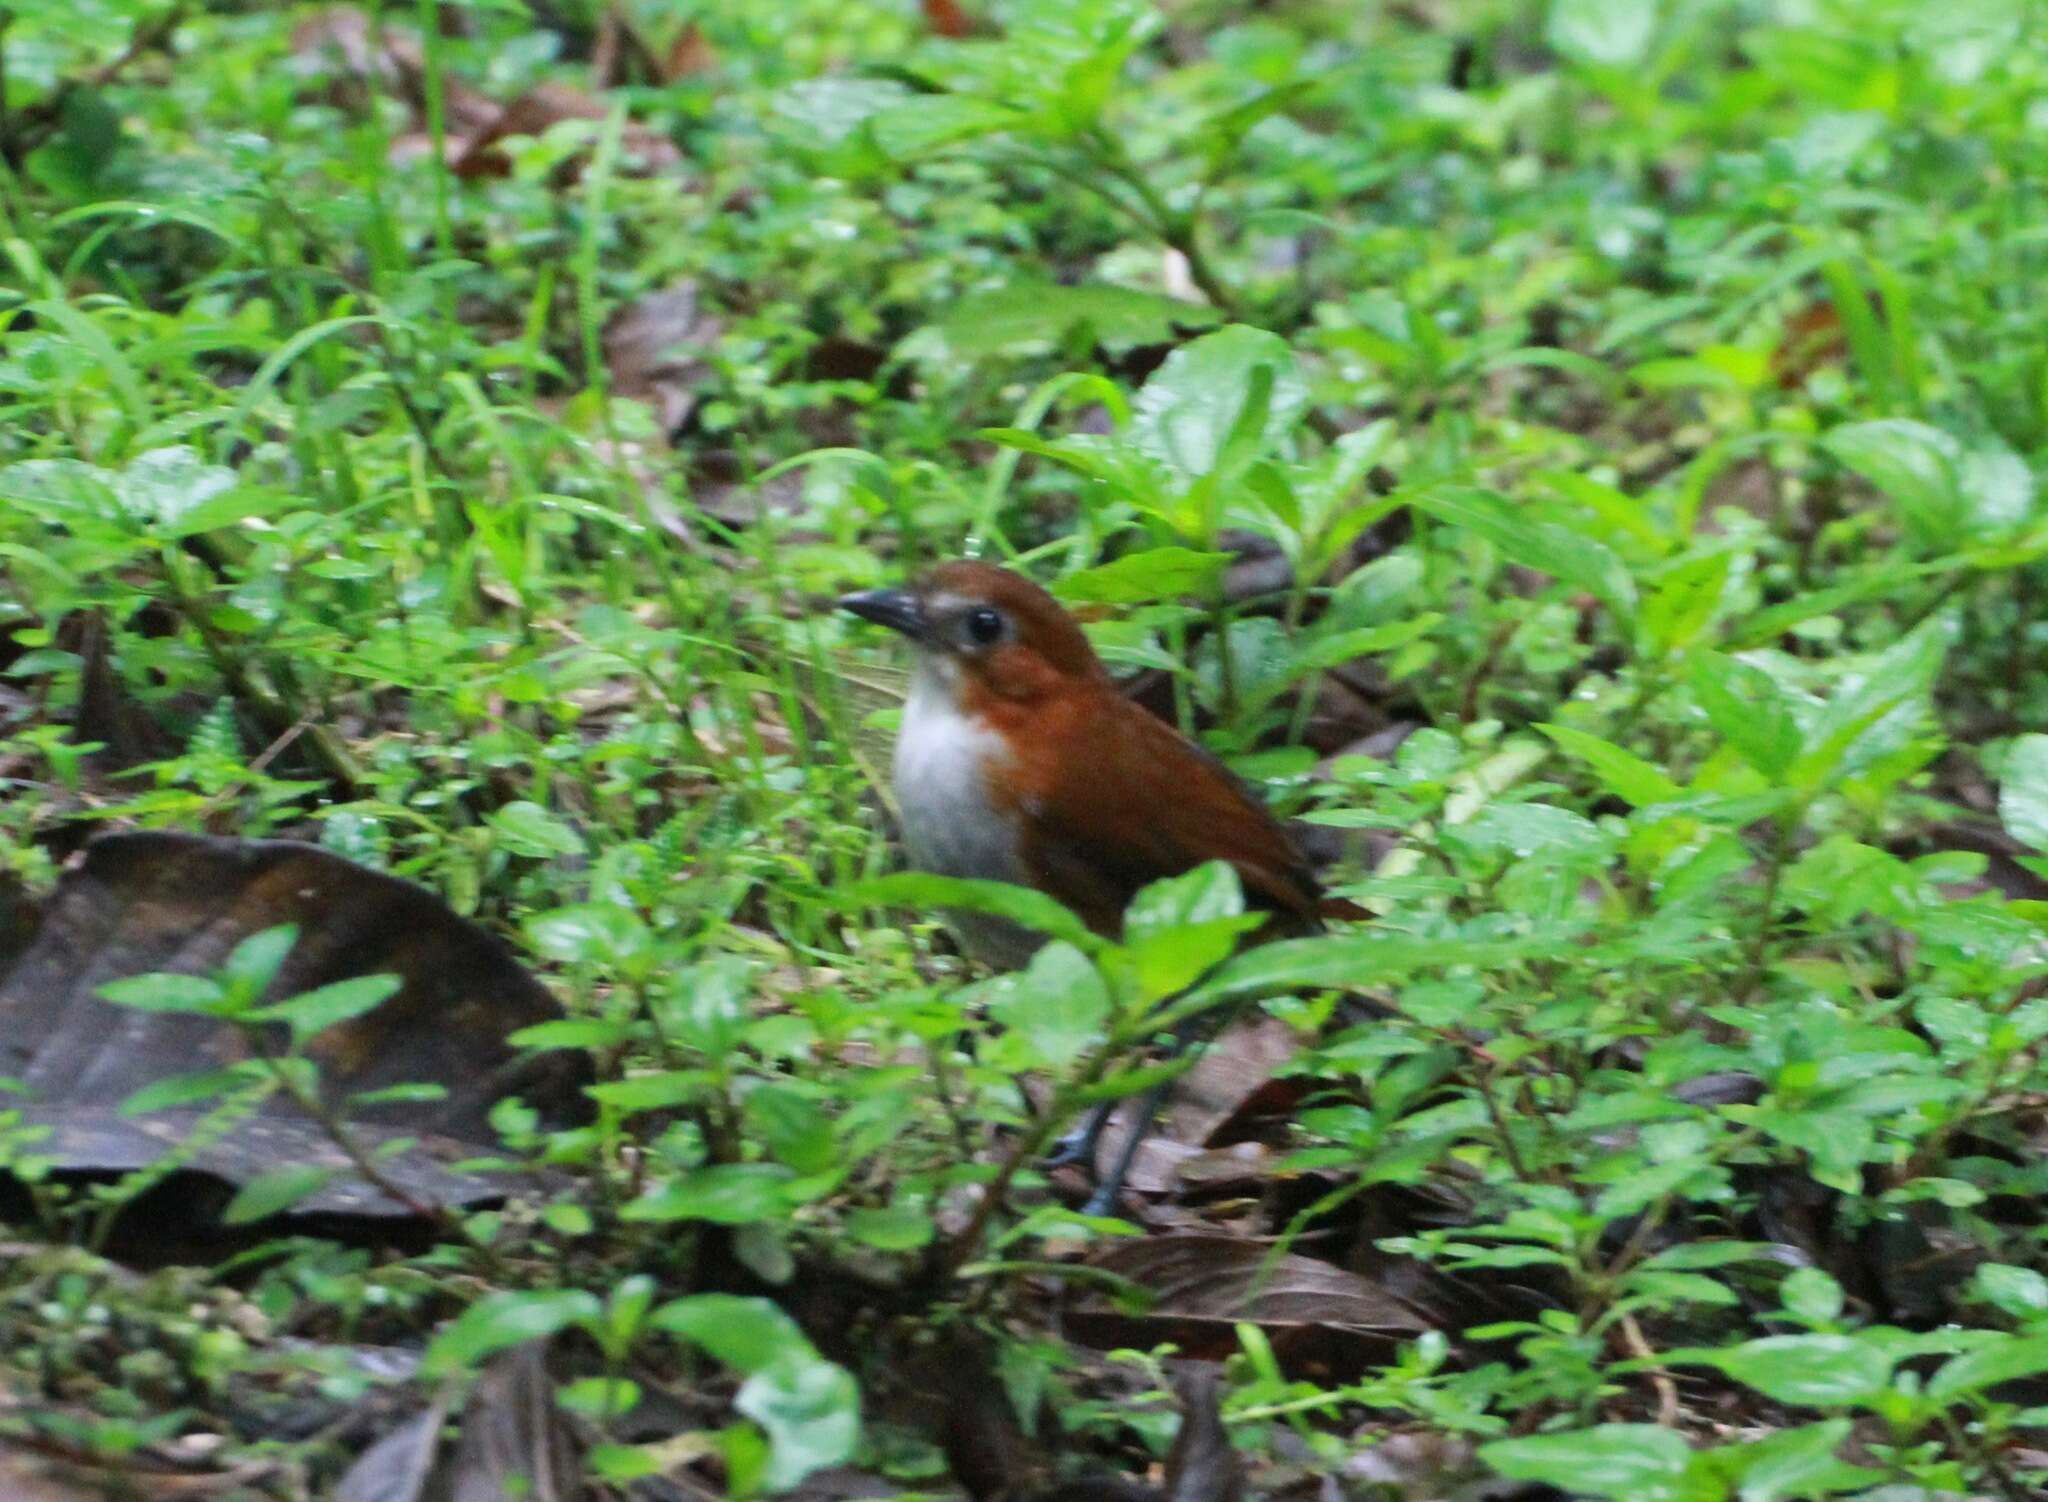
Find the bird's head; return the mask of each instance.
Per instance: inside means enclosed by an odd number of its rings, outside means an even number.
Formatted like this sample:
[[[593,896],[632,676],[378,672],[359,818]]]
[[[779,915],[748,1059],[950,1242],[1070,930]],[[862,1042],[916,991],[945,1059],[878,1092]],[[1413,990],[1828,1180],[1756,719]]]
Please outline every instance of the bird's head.
[[[991,564],[964,560],[937,565],[902,588],[865,591],[840,598],[838,607],[903,634],[919,652],[920,668],[938,678],[963,705],[987,698],[1013,702],[1039,699],[1079,685],[1105,683],[1107,674],[1076,619],[1040,586],[1016,572]]]

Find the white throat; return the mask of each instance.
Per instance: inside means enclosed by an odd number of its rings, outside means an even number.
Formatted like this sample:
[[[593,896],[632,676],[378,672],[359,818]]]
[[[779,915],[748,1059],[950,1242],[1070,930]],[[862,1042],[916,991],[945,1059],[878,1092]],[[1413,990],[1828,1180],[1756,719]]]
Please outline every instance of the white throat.
[[[1023,879],[1011,819],[996,809],[983,770],[1008,756],[1000,735],[961,712],[955,699],[955,665],[938,654],[920,653],[894,750],[893,781],[911,862],[922,869],[954,876],[1016,881]]]

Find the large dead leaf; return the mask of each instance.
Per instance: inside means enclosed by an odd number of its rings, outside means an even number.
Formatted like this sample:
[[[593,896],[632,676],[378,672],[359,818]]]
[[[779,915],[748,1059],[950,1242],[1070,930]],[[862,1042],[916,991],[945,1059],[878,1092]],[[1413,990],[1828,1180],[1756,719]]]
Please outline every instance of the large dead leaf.
[[[1271,1247],[1258,1242],[1211,1235],[1176,1235],[1110,1243],[1088,1260],[1092,1266],[1129,1279],[1153,1296],[1144,1313],[1125,1313],[1103,1299],[1069,1312],[1069,1328],[1083,1340],[1107,1348],[1174,1342],[1189,1358],[1220,1359],[1238,1348],[1234,1325],[1249,1322],[1262,1328],[1281,1359],[1297,1369],[1339,1369],[1388,1358],[1391,1346],[1431,1328],[1431,1322],[1405,1301],[1357,1275],[1296,1253],[1273,1256]]]
[[[487,1364],[462,1410],[459,1438],[451,1454],[442,1455],[441,1437],[448,1413],[438,1402],[410,1418],[362,1454],[336,1486],[336,1502],[483,1502],[575,1502],[590,1495],[581,1478],[580,1446],[569,1419],[555,1401],[555,1385],[546,1365],[546,1342],[533,1342],[502,1354]]]
[[[613,393],[650,404],[664,433],[674,433],[687,420],[696,403],[696,387],[711,371],[702,352],[719,337],[723,325],[701,310],[695,283],[686,282],[644,296],[617,311],[603,330],[603,351]]]
[[[1203,1049],[1196,1061],[1176,1083],[1157,1133],[1143,1144],[1126,1183],[1138,1193],[1166,1194],[1183,1182],[1181,1170],[1208,1146],[1244,1140],[1256,1118],[1286,1118],[1303,1094],[1304,1081],[1275,1078],[1275,1071],[1298,1051],[1301,1039],[1294,1029],[1281,1020],[1259,1014],[1232,1024]],[[1097,1146],[1096,1167],[1099,1174],[1116,1162],[1136,1108],[1125,1102],[1105,1129]]]
[[[445,1165],[495,1141],[487,1113],[510,1093],[557,1117],[577,1114],[588,1061],[575,1054],[524,1055],[505,1041],[513,1030],[561,1015],[555,1000],[495,937],[458,916],[425,889],[301,843],[221,839],[157,832],[102,836],[66,876],[16,953],[0,952],[0,1070],[26,1087],[24,1114],[55,1129],[45,1150],[66,1170],[119,1173],[158,1160],[193,1124],[189,1110],[123,1118],[115,1109],[141,1086],[167,1076],[225,1066],[247,1055],[247,1036],[206,1016],[120,1008],[95,994],[109,980],[147,972],[207,973],[249,934],[288,922],[300,935],[270,994],[279,999],[343,979],[384,972],[401,977],[401,989],[380,1007],[311,1040],[328,1100],[339,1109],[356,1093],[416,1082],[442,1086],[441,1100],[388,1102],[354,1110],[352,1129],[369,1148],[396,1132],[422,1136],[418,1147],[382,1162],[387,1177],[411,1196],[446,1204],[474,1201],[495,1192],[486,1180],[450,1173]],[[347,1163],[329,1134],[280,1094],[255,1118],[190,1157],[189,1166],[235,1184],[283,1162]],[[408,1213],[346,1174],[300,1204],[302,1209],[369,1214]]]
[[[366,12],[354,6],[337,6],[312,14],[293,33],[293,59],[302,70],[332,74],[347,83],[334,102],[358,110],[367,109],[370,89],[384,86],[399,95],[413,111],[413,130],[393,143],[394,158],[422,156],[431,144],[427,139],[429,84],[425,53],[415,36],[397,28],[374,23]],[[542,82],[503,106],[456,77],[445,75],[439,80],[449,169],[462,178],[503,176],[512,166],[500,144],[513,137],[536,136],[567,120],[602,121],[610,114],[606,101],[560,80]],[[629,120],[622,129],[619,171],[633,176],[668,170],[680,163],[680,152],[667,137]],[[583,152],[556,179],[566,187],[580,175]]]

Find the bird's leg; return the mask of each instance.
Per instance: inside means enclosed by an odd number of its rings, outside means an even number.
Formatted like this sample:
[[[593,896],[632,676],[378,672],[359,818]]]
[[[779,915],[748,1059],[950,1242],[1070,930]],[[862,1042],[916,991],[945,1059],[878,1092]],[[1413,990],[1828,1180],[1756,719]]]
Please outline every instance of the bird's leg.
[[[1083,1206],[1082,1214],[1092,1216],[1115,1215],[1124,1183],[1140,1145],[1149,1132],[1172,1086],[1172,1080],[1165,1080],[1153,1085],[1137,1099],[1128,1132],[1119,1147],[1115,1161],[1109,1173],[1098,1181],[1097,1187]]]
[[[1054,1143],[1052,1152],[1044,1159],[1041,1166],[1050,1169],[1079,1164],[1093,1165],[1100,1138],[1117,1103],[1113,1100],[1100,1102],[1090,1110],[1079,1125],[1065,1133]]]

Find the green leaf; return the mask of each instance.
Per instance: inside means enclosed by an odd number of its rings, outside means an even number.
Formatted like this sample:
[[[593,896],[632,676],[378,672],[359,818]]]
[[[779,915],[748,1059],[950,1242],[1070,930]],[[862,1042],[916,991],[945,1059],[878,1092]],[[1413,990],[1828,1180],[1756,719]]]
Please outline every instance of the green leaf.
[[[109,1001],[139,1010],[196,1013],[209,1011],[225,999],[222,987],[211,978],[174,973],[151,973],[108,982],[97,988],[97,995]]]
[[[794,1357],[816,1358],[812,1345],[789,1315],[768,1299],[719,1293],[703,1293],[675,1299],[654,1310],[646,1321],[651,1327],[692,1342],[724,1364],[748,1375]]]
[[[1005,1058],[1021,1068],[1064,1069],[1101,1040],[1111,1011],[1110,996],[1098,971],[1084,954],[1062,941],[1042,946],[1024,971],[998,981],[998,996],[989,1009],[990,1018],[1007,1031],[998,1046]]]
[[[646,925],[631,909],[614,903],[590,903],[559,908],[533,916],[526,923],[527,936],[539,953],[566,964],[601,963],[615,965],[647,953],[652,941]]]
[[[283,1212],[321,1189],[337,1175],[335,1169],[311,1164],[292,1164],[264,1171],[242,1186],[222,1212],[222,1221],[229,1225],[249,1224]]]
[[[743,1384],[735,1400],[735,1409],[759,1425],[770,1441],[770,1458],[763,1479],[765,1485],[779,1490],[794,1487],[814,1471],[843,1462],[854,1454],[860,1431],[858,1388],[850,1372],[820,1358],[784,1360],[756,1373]]]
[[[2016,1319],[2032,1321],[2048,1315],[2048,1277],[2033,1269],[2004,1264],[1989,1263],[1978,1266],[1971,1297],[1987,1302]]]
[[[748,1127],[772,1155],[802,1175],[829,1172],[839,1154],[832,1120],[814,1099],[796,1086],[763,1082],[746,1095],[742,1114]]]
[[[1934,1399],[1950,1402],[1981,1394],[1987,1389],[2005,1382],[2048,1372],[2048,1336],[2015,1337],[2001,1334],[1985,1345],[1966,1352],[1945,1363],[1929,1381],[1927,1391]]]
[[[1770,1336],[1716,1351],[1674,1351],[1666,1358],[1673,1363],[1710,1365],[1778,1402],[1817,1408],[1839,1407],[1864,1402],[1883,1389],[1889,1380],[1895,1357],[1873,1340],[1842,1334]]]
[[[877,111],[865,121],[878,147],[896,162],[908,162],[943,147],[971,139],[1017,128],[1030,120],[1026,113],[996,102],[958,94],[917,96],[912,102]]]
[[[1239,874],[1227,862],[1216,860],[1205,863],[1181,875],[1151,883],[1136,894],[1126,910],[1124,931],[1127,939],[1145,937],[1185,925],[1241,916],[1246,909]]]
[[[404,983],[398,975],[379,974],[355,977],[330,984],[249,1013],[252,1020],[283,1021],[290,1030],[295,1043],[301,1043],[328,1028],[366,1014],[397,993]]]
[[[1956,629],[1952,618],[1937,615],[1881,651],[1855,663],[1841,677],[1832,695],[1804,732],[1805,747],[1786,777],[1791,784],[1811,791],[1832,778],[1852,774],[1903,746],[1926,713],[1926,700]]]
[[[122,1101],[118,1111],[121,1115],[130,1116],[208,1101],[255,1083],[262,1078],[261,1066],[253,1060],[220,1069],[180,1074],[157,1080],[139,1088]]]
[[[725,955],[712,957],[678,972],[671,985],[653,999],[653,1009],[664,1033],[675,1042],[695,1050],[713,1062],[723,1061],[736,1045],[749,1020],[748,1003],[759,966],[741,956]]]
[[[881,1250],[897,1252],[915,1250],[931,1243],[937,1233],[930,1210],[907,1206],[890,1206],[879,1208],[859,1208],[848,1212],[845,1223],[847,1233],[858,1241]]]
[[[1634,578],[1621,558],[1604,544],[1562,524],[1537,518],[1493,493],[1470,487],[1443,486],[1407,497],[1415,508],[1486,538],[1509,559],[1592,593],[1624,626],[1633,621],[1638,600]]]
[[[951,304],[925,336],[913,336],[903,351],[918,357],[939,348],[955,357],[968,358],[1037,350],[1057,351],[1084,334],[1108,349],[1169,342],[1180,329],[1210,327],[1220,320],[1214,310],[1155,293],[1105,284],[1060,285],[1038,279],[970,294]]]
[[[221,966],[222,976],[252,999],[262,994],[272,982],[297,941],[299,930],[296,924],[282,924],[256,932],[238,942]]]
[[[1798,1268],[1786,1277],[1779,1290],[1781,1302],[1788,1312],[1816,1322],[1834,1321],[1841,1314],[1844,1303],[1844,1292],[1835,1278],[1819,1268]]]
[[[928,912],[944,909],[960,909],[1000,917],[1086,950],[1100,949],[1105,941],[1094,935],[1079,918],[1053,898],[1038,890],[1001,882],[948,877],[909,870],[855,883],[840,889],[836,900],[844,907],[897,906]]]
[[[1536,727],[1563,750],[1585,762],[1607,790],[1637,808],[1677,799],[1684,791],[1675,781],[1652,763],[1611,742],[1567,726],[1544,723]]]
[[[1909,532],[1923,548],[1952,550],[1965,539],[1966,506],[1960,485],[1961,445],[1950,435],[1924,423],[1901,417],[1840,425],[1827,434],[1822,446],[1846,467],[1861,476],[1896,505]]]
[[[2005,830],[2016,839],[2036,849],[2048,851],[2048,734],[2030,734],[2017,737],[2007,749],[2000,786],[1998,811]]]
[[[613,1048],[629,1041],[635,1031],[630,1024],[615,1020],[595,1018],[567,1018],[531,1025],[511,1033],[507,1041],[516,1047],[538,1049],[577,1048],[596,1050]]]
[[[1801,733],[1790,703],[1771,676],[1748,663],[1704,650],[1691,658],[1690,679],[1695,698],[1713,728],[1754,769],[1775,780],[1787,772],[1801,751]]]
[[[1660,10],[1653,0],[1552,0],[1545,32],[1546,40],[1558,53],[1575,62],[1619,69],[1635,68],[1648,57]]]
[[[1246,461],[1290,432],[1308,407],[1309,393],[1290,346],[1276,334],[1243,325],[1230,325],[1179,347],[1145,383],[1134,401],[1128,440],[1141,451],[1191,481],[1213,474],[1217,469],[1235,432]],[[1238,429],[1249,416],[1256,430],[1246,435]]]
[[[537,803],[521,800],[509,803],[489,815],[486,821],[496,833],[501,844],[514,854],[537,859],[549,859],[557,856],[582,854],[585,848],[581,835]]]
[[[1225,552],[1200,551],[1178,546],[1164,546],[1141,551],[1062,578],[1051,589],[1059,599],[1072,603],[1143,604],[1208,593],[1233,555]]]
[[[1672,1496],[1691,1463],[1691,1452],[1682,1435],[1653,1425],[1615,1423],[1571,1432],[1495,1441],[1480,1447],[1479,1458],[1505,1478],[1547,1483],[1575,1495],[1592,1495],[1627,1502],[1655,1502]]]
[[[473,1305],[434,1338],[421,1361],[423,1373],[440,1377],[472,1367],[493,1353],[531,1340],[547,1338],[575,1323],[594,1327],[602,1316],[601,1305],[594,1294],[577,1288],[491,1294]]]
[[[1784,1429],[1747,1443],[1721,1446],[1702,1455],[1714,1472],[1736,1483],[1738,1502],[1799,1502],[1840,1492],[1860,1491],[1881,1479],[1880,1472],[1839,1461],[1834,1455],[1852,1431],[1852,1420],[1840,1418],[1815,1424]]]
[[[715,1164],[690,1170],[624,1206],[619,1213],[623,1220],[645,1222],[704,1221],[716,1224],[738,1225],[782,1218],[790,1208],[791,1171],[778,1163]]]
[[[1514,962],[1533,953],[1553,953],[1570,939],[1570,930],[1554,924],[1541,935],[1504,939],[1474,939],[1383,933],[1343,933],[1265,943],[1235,956],[1189,999],[1206,1005],[1297,989],[1348,988],[1363,984],[1381,985],[1418,971],[1472,966],[1491,967]]]

